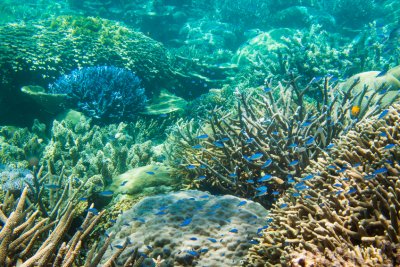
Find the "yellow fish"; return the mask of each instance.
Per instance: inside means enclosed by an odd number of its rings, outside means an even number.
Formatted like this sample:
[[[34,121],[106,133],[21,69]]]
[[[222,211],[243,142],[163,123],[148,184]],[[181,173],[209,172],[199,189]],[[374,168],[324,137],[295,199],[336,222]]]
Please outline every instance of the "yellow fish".
[[[351,108],[351,114],[353,117],[357,117],[360,111],[360,106],[356,106],[358,105],[354,106]]]

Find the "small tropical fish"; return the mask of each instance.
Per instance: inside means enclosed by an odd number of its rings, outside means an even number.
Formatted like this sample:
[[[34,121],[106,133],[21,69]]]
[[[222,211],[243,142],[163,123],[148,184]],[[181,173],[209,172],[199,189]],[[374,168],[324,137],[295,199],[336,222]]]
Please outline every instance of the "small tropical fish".
[[[313,137],[309,137],[306,141],[306,143],[305,141],[306,146],[310,146],[310,145],[314,144],[315,140],[315,138]]]
[[[191,237],[190,240],[192,241],[196,241],[198,239],[195,237]]]
[[[264,156],[263,155],[262,153],[256,153],[252,155],[252,157],[251,155],[249,159],[253,161],[260,159]]]
[[[109,190],[105,190],[107,191],[100,192],[99,195],[101,196],[108,197],[112,197],[113,195],[113,191]]]
[[[237,174],[235,173],[230,173],[229,176],[230,177],[235,178],[233,177],[237,177]]]
[[[302,127],[307,127],[311,125],[313,123],[309,121],[307,121],[303,123],[299,126]]]
[[[376,177],[375,176],[374,174],[369,174],[371,175],[365,175],[363,178],[366,180],[370,180]]]
[[[313,77],[311,81],[311,83],[318,83],[320,80],[321,82],[322,76],[315,76],[317,77]]]
[[[340,183],[336,183],[332,185],[335,187],[341,187],[343,185]]]
[[[186,226],[190,224],[192,220],[192,218],[188,218],[184,220],[179,226],[182,226],[180,227],[185,226]]]
[[[240,206],[244,206],[247,202],[248,201],[243,201],[239,202],[237,206],[240,207]]]
[[[228,137],[225,137],[221,138],[221,140],[222,142],[226,142],[230,140],[230,138]]]
[[[82,197],[77,200],[81,201],[86,201],[89,199],[86,197]]]
[[[272,162],[272,159],[269,159],[264,162],[265,163],[261,166],[261,170],[262,169],[266,168],[270,166]]]
[[[342,178],[343,181],[347,181],[351,180],[347,177]]]
[[[267,174],[263,176],[257,181],[259,182],[263,182],[268,181],[272,179],[272,175]]]
[[[248,144],[252,143],[255,139],[253,138],[248,138],[245,142]]]
[[[264,87],[264,92],[267,93],[271,92],[272,90],[272,88],[268,87]]]
[[[98,215],[98,210],[95,208],[90,208],[89,207],[88,212],[95,214],[93,215]]]
[[[376,77],[380,77],[385,76],[388,70],[386,70],[388,69],[384,70],[377,74]]]
[[[202,196],[199,197],[203,199],[209,198],[209,195],[204,195]]]
[[[385,167],[381,167],[383,168],[380,168],[374,171],[373,174],[374,175],[386,173],[388,172],[388,169]]]
[[[190,255],[195,257],[199,256],[199,253],[193,250],[187,250],[189,251],[185,251]]]
[[[301,179],[301,181],[306,181],[310,180],[314,178],[314,175],[312,174],[310,174]]]
[[[342,173],[346,171],[348,169],[346,167],[342,167],[341,169],[336,171],[336,173]]]
[[[357,167],[361,166],[361,162],[356,162],[358,163],[354,163],[353,166],[353,167]]]
[[[357,189],[353,187],[354,188],[350,188],[346,193],[347,194],[351,194],[356,192],[357,190]]]
[[[204,175],[202,175],[198,177],[195,179],[199,181],[206,179],[206,176]]]
[[[229,231],[229,232],[234,233],[238,233],[238,229],[234,228],[230,230]]]
[[[343,190],[339,190],[334,193],[334,194],[338,196],[339,195],[344,192]]]
[[[292,193],[292,196],[295,197],[299,197],[302,195],[300,194],[301,193],[296,192]]]
[[[396,144],[389,144],[384,147],[385,150],[391,149],[396,146],[394,145]]]
[[[164,211],[160,211],[154,214],[157,215],[164,215],[168,213]]]
[[[255,245],[259,244],[259,241],[253,239],[249,241],[249,243]]]
[[[288,204],[284,203],[279,206],[280,208],[284,208],[288,207]]]
[[[250,184],[254,184],[254,180],[253,179],[249,179],[245,181]]]
[[[266,191],[267,190],[267,186],[259,186],[261,187],[257,187],[256,190],[259,191]]]
[[[360,106],[356,105],[352,107],[351,110],[351,114],[353,117],[357,117],[359,115],[360,111]]]
[[[208,251],[208,249],[207,248],[203,248],[198,252],[203,253],[207,253]]]
[[[221,142],[216,141],[216,142],[213,143],[216,147],[221,148],[225,147],[223,146],[225,145]]]
[[[213,238],[209,238],[207,239],[213,243],[216,243],[217,241],[217,240]]]
[[[278,191],[273,191],[272,194],[273,195],[275,196],[280,194],[280,192]]]
[[[295,148],[299,145],[297,143],[293,143],[289,145],[288,148]]]
[[[335,170],[336,168],[336,166],[334,165],[330,165],[326,167],[329,169],[331,169]]]
[[[313,197],[309,195],[307,195],[303,197],[306,199],[311,199]]]
[[[199,144],[192,146],[193,149],[200,149],[203,147]]]
[[[196,137],[198,139],[207,139],[209,136],[207,134],[203,134]]]
[[[146,173],[150,175],[154,175],[156,173],[152,171],[147,171]]]
[[[290,162],[289,165],[290,166],[295,166],[300,162],[298,160],[294,160]]]
[[[382,132],[378,134],[380,135],[378,136],[383,137],[387,137],[387,133],[386,132]]]
[[[331,144],[328,144],[326,148],[328,149],[332,149],[335,145],[333,143],[329,143]]]
[[[119,245],[114,245],[114,247],[118,249],[122,249],[123,247],[124,246],[117,244]]]
[[[385,117],[389,112],[388,108],[387,110],[386,108],[385,111],[384,109],[378,117],[378,119],[381,119]]]
[[[124,181],[119,185],[122,186],[123,186],[127,184],[129,182],[125,180],[126,181]]]
[[[186,166],[186,168],[191,170],[196,168],[194,165],[190,164]]]

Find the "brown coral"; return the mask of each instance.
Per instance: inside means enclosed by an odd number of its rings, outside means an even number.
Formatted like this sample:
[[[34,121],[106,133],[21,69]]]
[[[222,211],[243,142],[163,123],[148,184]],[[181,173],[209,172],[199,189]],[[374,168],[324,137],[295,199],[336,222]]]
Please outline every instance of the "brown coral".
[[[400,215],[400,182],[399,178],[400,168],[400,104],[389,108],[387,115],[382,114],[371,119],[364,120],[335,143],[335,148],[320,155],[317,160],[313,160],[305,171],[315,175],[313,179],[296,178],[295,185],[276,203],[271,211],[268,227],[263,232],[258,245],[253,246],[248,255],[246,266],[271,266],[276,264],[286,266],[399,266]]]

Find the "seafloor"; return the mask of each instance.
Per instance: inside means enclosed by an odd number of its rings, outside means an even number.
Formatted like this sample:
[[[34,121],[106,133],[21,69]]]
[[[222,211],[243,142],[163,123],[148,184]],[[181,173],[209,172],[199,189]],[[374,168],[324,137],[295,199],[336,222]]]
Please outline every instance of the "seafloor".
[[[108,266],[302,266],[400,266],[400,13],[399,0],[60,0],[0,0],[0,201],[0,266],[82,266],[87,267]]]

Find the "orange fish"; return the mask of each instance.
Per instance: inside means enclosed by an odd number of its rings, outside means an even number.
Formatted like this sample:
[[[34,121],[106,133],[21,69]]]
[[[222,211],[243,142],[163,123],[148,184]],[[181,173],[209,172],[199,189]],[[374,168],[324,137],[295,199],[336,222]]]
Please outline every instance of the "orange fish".
[[[360,107],[356,105],[357,106],[353,106],[351,109],[351,115],[354,117],[358,116],[358,115],[360,111]]]

